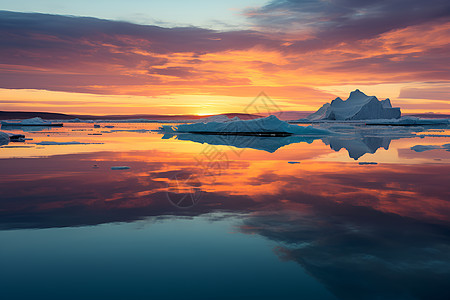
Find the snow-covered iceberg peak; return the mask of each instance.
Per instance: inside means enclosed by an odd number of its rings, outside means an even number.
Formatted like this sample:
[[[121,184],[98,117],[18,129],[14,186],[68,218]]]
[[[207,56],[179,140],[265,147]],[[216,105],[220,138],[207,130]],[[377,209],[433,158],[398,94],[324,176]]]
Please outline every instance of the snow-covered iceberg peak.
[[[33,118],[15,121],[1,121],[1,124],[4,125],[11,125],[18,126],[25,125],[23,126],[32,125],[40,125],[44,126],[47,125],[51,125],[52,123],[44,120],[39,117],[35,117]]]
[[[43,124],[47,124],[51,122],[45,121],[39,117],[33,117],[35,118],[26,119],[21,121],[20,123],[25,125],[32,124],[39,124],[37,125]]]
[[[327,130],[319,129],[310,126],[304,127],[296,125],[292,125],[284,121],[279,120],[276,116],[272,115],[268,117],[249,120],[230,119],[228,122],[213,122],[203,123],[183,124],[176,126],[163,125],[159,130],[166,133],[193,133],[206,134],[229,135],[258,135],[271,136],[304,135],[328,135],[333,133]]]
[[[401,113],[400,108],[393,108],[389,98],[381,101],[374,96],[368,96],[358,89],[355,90],[351,92],[349,96],[345,101],[338,97],[331,102],[325,104],[316,112],[308,116],[307,119],[311,121],[326,120],[356,120],[379,119],[397,119],[401,117]]]

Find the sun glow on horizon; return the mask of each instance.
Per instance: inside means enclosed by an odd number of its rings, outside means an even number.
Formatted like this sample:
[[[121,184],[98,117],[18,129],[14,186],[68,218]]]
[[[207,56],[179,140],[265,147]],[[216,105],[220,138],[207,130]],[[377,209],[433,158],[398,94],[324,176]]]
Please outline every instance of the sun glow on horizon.
[[[107,95],[27,89],[0,89],[1,111],[30,111],[72,114],[103,115],[113,114],[118,115],[144,114],[177,115],[192,115],[205,116],[229,113],[245,113],[245,107],[251,103],[255,96],[240,96],[234,95],[226,96],[204,95],[170,95],[155,97],[151,97],[131,95]],[[399,96],[403,87],[416,86],[421,86],[417,84],[391,84],[371,86],[354,85],[321,87],[323,95],[312,99],[310,94],[299,94],[294,98],[273,97],[271,88],[267,88],[268,94],[279,107],[281,111],[315,111],[323,104],[332,100],[338,96],[346,98],[350,91],[358,87],[368,95],[375,95],[381,100],[385,98],[390,98],[394,107],[400,107],[403,113],[426,113],[430,112],[450,114],[450,106],[448,102],[436,100],[403,98]]]

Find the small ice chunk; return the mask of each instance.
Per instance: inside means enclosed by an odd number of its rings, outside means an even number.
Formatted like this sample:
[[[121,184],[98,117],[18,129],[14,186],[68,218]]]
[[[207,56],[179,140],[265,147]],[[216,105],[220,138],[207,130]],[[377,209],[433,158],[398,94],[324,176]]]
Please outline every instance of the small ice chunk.
[[[431,150],[441,149],[441,147],[437,145],[416,145],[410,148],[410,149],[416,152],[423,152]]]
[[[412,150],[416,152],[423,152],[431,150],[435,150],[442,149],[448,151],[450,151],[450,144],[445,144],[441,146],[437,145],[416,145],[410,148]]]
[[[450,119],[431,119],[421,118],[410,116],[405,116],[398,119],[386,119],[372,120],[366,121],[366,125],[394,125],[413,126],[436,125],[446,125],[450,124]]]
[[[130,167],[128,166],[114,166],[110,168],[112,169],[110,170],[123,170],[130,169]]]

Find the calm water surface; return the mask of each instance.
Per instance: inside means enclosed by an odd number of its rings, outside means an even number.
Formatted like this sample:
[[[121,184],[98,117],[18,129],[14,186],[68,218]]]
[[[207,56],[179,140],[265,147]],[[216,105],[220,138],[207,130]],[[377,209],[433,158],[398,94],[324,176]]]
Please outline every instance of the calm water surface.
[[[450,299],[450,265],[450,153],[445,145],[450,143],[450,131],[446,128],[355,128],[333,125],[343,135],[331,137],[289,137],[285,138],[209,137],[194,135],[170,136],[152,132],[158,124],[101,124],[99,129],[88,123],[68,123],[62,128],[17,128],[10,131],[24,134],[30,139],[23,143],[11,143],[0,147],[0,299]],[[435,146],[433,150],[417,151],[410,148],[417,145]],[[45,145],[49,142],[67,143],[63,145]],[[119,171],[111,167],[130,167]]]

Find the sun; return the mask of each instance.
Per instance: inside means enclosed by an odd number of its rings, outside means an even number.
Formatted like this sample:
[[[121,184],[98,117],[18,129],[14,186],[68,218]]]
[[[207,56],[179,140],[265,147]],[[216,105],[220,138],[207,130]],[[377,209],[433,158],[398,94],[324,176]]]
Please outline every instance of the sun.
[[[201,113],[196,113],[196,115],[201,116],[215,115],[213,114],[215,113],[207,112],[199,112]]]

